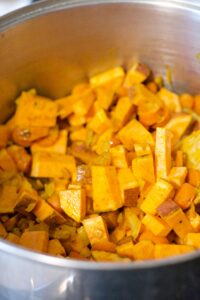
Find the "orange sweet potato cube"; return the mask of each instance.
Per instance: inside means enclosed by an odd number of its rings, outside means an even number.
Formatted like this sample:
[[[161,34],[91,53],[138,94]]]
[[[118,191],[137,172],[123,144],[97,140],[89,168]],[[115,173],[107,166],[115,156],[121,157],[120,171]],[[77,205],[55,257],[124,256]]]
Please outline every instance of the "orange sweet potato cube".
[[[100,212],[113,211],[117,210],[119,208],[123,205],[123,198],[122,200],[119,184],[117,179],[117,175],[115,167],[111,166],[92,166],[92,181],[93,201],[93,205],[94,211]]]
[[[144,181],[151,183],[154,183],[155,181],[155,177],[154,162],[152,154],[151,154],[143,156],[139,157],[138,157],[132,160],[132,167],[133,175],[136,177],[139,182]]]
[[[193,186],[188,183],[184,183],[177,192],[175,196],[174,201],[183,209],[187,209],[191,204],[195,197],[197,193],[197,190]]]
[[[142,203],[140,209],[146,213],[151,214],[156,214],[156,211],[159,206],[172,195],[173,191],[173,186],[169,183],[161,179],[159,179],[153,186],[148,193],[146,197]]]
[[[186,235],[185,242],[186,244],[194,247],[198,249],[200,248],[200,233],[189,233]]]
[[[188,172],[186,167],[172,167],[170,171],[167,179],[175,188],[180,188],[184,183],[187,175],[187,171]]]
[[[46,231],[28,231],[23,233],[20,239],[19,244],[24,247],[35,251],[44,252],[46,253],[48,249],[48,238],[49,240],[48,232]]]
[[[152,216],[152,215],[147,214],[143,217],[142,222],[146,227],[149,230],[154,234],[157,236],[166,237],[169,233],[171,230],[170,226],[164,221],[160,218],[156,216]]]
[[[83,221],[83,225],[87,234],[89,240],[91,245],[94,245],[95,243],[107,241],[108,243],[109,239],[109,236],[106,224],[104,220],[101,216],[95,216],[93,217],[88,218],[84,220]]]
[[[15,206],[17,201],[18,195],[18,190],[16,186],[7,184],[6,185],[2,185],[0,189],[0,213],[13,213],[14,211]]]
[[[16,164],[19,171],[26,173],[29,172],[31,164],[31,157],[26,151],[23,147],[15,145],[13,145],[8,148],[7,149],[7,150],[9,154]]]
[[[181,106],[180,101],[178,95],[170,91],[163,87],[162,87],[158,93],[158,95],[160,98],[164,103],[170,110],[172,112],[180,112],[181,110]]]
[[[57,113],[57,105],[55,101],[51,101],[50,99],[38,96],[30,92],[22,92],[21,96],[17,99],[17,109],[15,115],[15,125],[18,126],[39,126],[40,128],[41,124],[45,127],[53,127],[56,125]]]
[[[59,192],[60,202],[61,207],[66,214],[70,217],[77,222],[81,222],[84,217],[85,217],[86,211],[86,195],[85,190],[81,188],[76,188],[78,189],[70,189],[63,191],[61,191]]]
[[[94,131],[95,133],[100,134],[101,134],[108,129],[111,128],[111,122],[109,118],[107,116],[104,110],[102,109],[101,109],[97,111],[97,112],[88,124],[88,127]]]
[[[124,72],[123,68],[119,67],[115,67],[115,68],[110,69],[106,71],[93,76],[93,77],[90,78],[90,85],[94,88],[101,86],[113,81],[114,80],[120,77],[122,82],[124,76]]]
[[[170,119],[168,123],[165,126],[165,128],[170,131],[173,134],[172,141],[174,145],[184,134],[190,125],[193,119],[191,114],[185,114],[184,113],[177,115]]]
[[[4,171],[8,171],[17,172],[17,166],[15,162],[9,154],[7,150],[6,149],[2,149],[1,151],[0,149],[0,168]]]
[[[66,223],[66,219],[58,212],[45,201],[46,200],[41,199],[39,200],[38,200],[36,205],[33,211],[33,214],[41,221],[39,222],[44,222],[48,224],[55,225],[63,224]]]
[[[154,235],[151,231],[146,230],[144,231],[140,234],[140,235],[138,240],[140,241],[144,240],[148,240],[154,243],[155,244],[169,244],[169,242],[167,238],[166,237],[162,237]]]
[[[167,178],[168,175],[171,168],[171,135],[169,131],[164,128],[157,127],[156,130],[156,139],[155,150],[156,168],[156,172],[157,178],[163,178],[163,179]]]
[[[112,120],[114,127],[114,128],[118,130],[119,129],[127,123],[133,114],[135,110],[135,108],[132,101],[131,101],[129,97],[123,97],[119,99],[113,111]]]
[[[188,171],[187,182],[192,185],[198,188],[200,185],[200,171],[195,169],[189,169]]]
[[[157,259],[164,258],[172,256],[180,255],[181,254],[185,254],[190,252],[194,250],[195,249],[191,246],[184,245],[168,244],[170,245],[161,244],[157,244],[156,246],[155,244],[154,257]]]
[[[70,155],[59,154],[57,153],[56,153],[37,152],[33,154],[32,165],[31,173],[31,177],[52,178],[61,178],[68,177],[66,178],[72,177],[74,180],[76,177],[76,166],[74,157]]]
[[[7,232],[3,224],[1,222],[0,224],[0,237],[2,238],[6,238],[7,234]]]
[[[119,131],[118,136],[119,139],[124,145],[128,150],[133,150],[134,145],[135,143],[139,143],[143,144],[147,143],[152,146],[154,145],[154,141],[152,136],[150,132],[139,122],[135,119],[133,119]]]
[[[47,249],[48,254],[54,255],[57,256],[66,256],[66,253],[64,248],[58,239],[53,239],[49,241],[48,246],[48,251]]]
[[[149,75],[150,75],[150,71],[149,67],[144,64],[140,63],[135,63],[127,73],[125,78],[124,85],[127,87],[131,87],[131,86],[139,84],[146,80]]]
[[[10,242],[15,244],[19,244],[20,238],[20,237],[12,233],[9,233],[6,238],[6,240]]]
[[[15,209],[17,211],[21,213],[28,213],[32,211],[36,205],[39,198],[37,194],[33,189],[33,192],[28,191],[24,190],[22,190],[16,202]]]
[[[126,155],[126,153],[125,149],[123,145],[118,145],[114,147],[113,147],[110,149],[112,165],[116,167],[117,168],[127,168],[128,166]]]

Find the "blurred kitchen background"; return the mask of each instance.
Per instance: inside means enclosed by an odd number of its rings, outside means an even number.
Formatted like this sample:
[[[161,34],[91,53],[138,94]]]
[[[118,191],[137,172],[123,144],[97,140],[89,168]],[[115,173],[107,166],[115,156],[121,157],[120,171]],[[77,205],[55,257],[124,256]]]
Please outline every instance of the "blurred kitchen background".
[[[0,0],[0,16],[1,16],[16,9],[17,9],[30,4],[30,3],[34,1],[31,0]]]

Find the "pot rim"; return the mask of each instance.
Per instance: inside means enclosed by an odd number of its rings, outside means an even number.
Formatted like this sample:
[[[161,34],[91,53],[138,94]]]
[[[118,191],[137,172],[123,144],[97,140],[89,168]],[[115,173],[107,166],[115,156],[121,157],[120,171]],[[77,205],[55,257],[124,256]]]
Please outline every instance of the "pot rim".
[[[77,270],[91,270],[96,271],[100,270],[109,271],[118,270],[122,271],[144,269],[158,268],[166,266],[170,266],[182,263],[187,263],[190,261],[200,257],[200,250],[195,251],[188,254],[155,260],[140,261],[124,263],[125,262],[101,262],[83,261],[65,258],[61,258],[28,250],[22,247],[14,245],[7,241],[0,239],[0,251],[18,257],[19,259],[23,259],[37,263],[41,263],[45,265],[50,265],[54,267],[74,269]],[[11,27],[30,19],[48,13],[65,9],[70,9],[78,7],[84,7],[92,5],[126,4],[145,5],[149,5],[159,7],[167,7],[172,9],[175,8],[191,12],[200,14],[200,4],[199,0],[164,0],[166,1],[158,0],[47,0],[49,1],[45,0],[31,4],[32,5],[19,9],[0,18],[0,32],[4,32]]]

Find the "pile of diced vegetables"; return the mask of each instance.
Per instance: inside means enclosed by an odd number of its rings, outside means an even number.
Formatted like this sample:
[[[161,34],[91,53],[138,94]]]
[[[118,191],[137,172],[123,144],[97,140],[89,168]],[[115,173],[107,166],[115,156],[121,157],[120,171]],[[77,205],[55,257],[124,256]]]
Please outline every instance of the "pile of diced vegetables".
[[[178,95],[164,87],[161,77],[153,77],[149,68],[145,64],[137,63],[126,73],[122,67],[117,67],[92,77],[89,81],[76,85],[69,96],[54,101],[37,95],[35,90],[23,92],[17,100],[15,113],[7,123],[0,126],[0,236],[6,240],[30,249],[62,257],[96,261],[124,261],[154,259],[186,253],[200,248],[200,95],[193,96],[188,94]]]

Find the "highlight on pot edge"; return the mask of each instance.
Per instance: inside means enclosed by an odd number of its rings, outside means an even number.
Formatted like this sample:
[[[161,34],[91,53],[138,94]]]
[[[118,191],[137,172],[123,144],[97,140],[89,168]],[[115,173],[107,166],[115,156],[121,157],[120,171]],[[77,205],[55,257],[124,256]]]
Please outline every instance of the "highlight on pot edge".
[[[154,77],[148,66],[137,62],[127,73],[121,66],[111,69],[90,78],[88,82],[82,82],[74,87],[70,95],[54,101],[38,95],[35,89],[23,92],[16,101],[15,114],[4,124],[0,128],[0,236],[11,242],[33,250],[63,257],[94,261],[119,261],[126,262],[138,260],[157,259],[190,252],[200,247],[200,95],[193,96],[186,93],[179,95],[165,88],[161,77]]]

